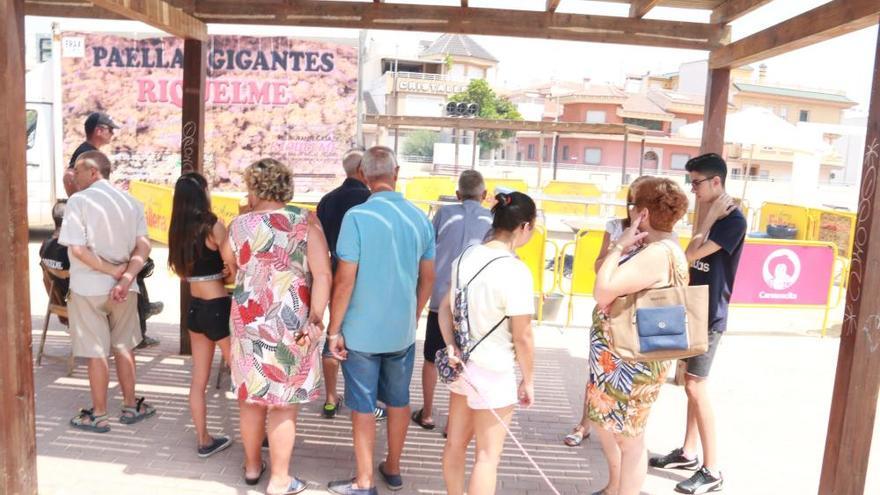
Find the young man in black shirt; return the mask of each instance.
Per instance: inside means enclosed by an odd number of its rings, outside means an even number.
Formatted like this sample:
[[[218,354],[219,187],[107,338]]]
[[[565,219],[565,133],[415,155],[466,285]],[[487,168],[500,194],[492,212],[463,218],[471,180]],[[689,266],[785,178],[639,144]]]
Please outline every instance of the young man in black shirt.
[[[685,388],[688,400],[686,433],[683,446],[664,456],[650,459],[650,465],[659,468],[698,469],[692,477],[677,484],[676,491],[692,494],[721,490],[723,482],[717,459],[717,443],[714,414],[707,391],[707,381],[714,356],[727,326],[728,307],[736,273],[743,247],[747,225],[746,219],[725,191],[727,168],[725,161],[718,154],[708,153],[694,158],[687,162],[686,169],[690,175],[691,187],[701,211],[698,227],[686,251],[690,266],[690,285],[709,285],[709,349],[705,354],[687,359],[687,373],[685,379]],[[702,465],[696,453],[698,439],[702,445],[703,459]]]
[[[115,130],[120,128],[107,114],[99,112],[93,112],[87,118],[84,123],[84,128],[86,139],[74,152],[69,163],[68,169],[64,175],[63,182],[68,197],[75,193],[78,189],[73,179],[73,171],[77,158],[83,153],[89,151],[97,151],[101,147],[109,143],[112,139]]]

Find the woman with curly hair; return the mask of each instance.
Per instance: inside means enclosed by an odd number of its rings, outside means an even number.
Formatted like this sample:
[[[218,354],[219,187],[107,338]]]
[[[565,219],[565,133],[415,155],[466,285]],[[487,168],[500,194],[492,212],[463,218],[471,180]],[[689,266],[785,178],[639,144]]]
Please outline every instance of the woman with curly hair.
[[[169,248],[168,263],[173,271],[188,282],[191,299],[187,316],[187,323],[192,349],[192,375],[189,399],[190,408],[197,436],[197,452],[200,457],[208,457],[232,445],[229,437],[212,437],[207,430],[207,412],[205,396],[216,346],[220,348],[224,360],[229,361],[229,341],[230,299],[224,286],[225,271],[219,250],[227,235],[226,228],[212,211],[205,178],[197,173],[187,173],[180,176],[175,186],[169,232]]]
[[[635,495],[639,493],[647,472],[647,454],[644,442],[644,429],[651,407],[658,395],[672,361],[631,362],[622,359],[614,353],[610,345],[610,332],[607,327],[606,310],[616,298],[651,288],[669,287],[677,280],[688,280],[688,265],[686,257],[674,236],[673,227],[686,213],[688,206],[687,196],[677,184],[669,179],[652,177],[641,181],[634,190],[632,223],[617,240],[611,243],[597,275],[594,291],[596,303],[590,337],[590,373],[588,389],[589,405],[588,414],[600,439],[609,469],[609,484],[596,494],[607,495]],[[623,261],[623,255],[634,247],[638,250]],[[675,269],[679,277],[670,277]]]
[[[231,364],[233,388],[240,404],[240,428],[245,454],[244,480],[251,485],[257,485],[267,466],[261,459],[261,443],[266,434],[267,417],[271,475],[267,488],[268,494],[294,494],[305,490],[306,482],[288,475],[295,435],[295,426],[299,405],[317,399],[321,384],[320,337],[323,330],[322,320],[330,295],[331,273],[327,242],[316,216],[305,210],[284,205],[293,197],[293,174],[285,164],[266,158],[253,163],[245,170],[244,177],[248,191],[248,212],[235,218],[230,224],[227,241],[222,247],[223,256],[235,276],[231,316],[232,325]]]

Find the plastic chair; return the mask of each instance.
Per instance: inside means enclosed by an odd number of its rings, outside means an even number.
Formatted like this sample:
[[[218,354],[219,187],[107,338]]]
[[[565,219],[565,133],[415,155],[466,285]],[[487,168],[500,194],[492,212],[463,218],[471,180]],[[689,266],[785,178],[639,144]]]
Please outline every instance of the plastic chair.
[[[69,279],[69,271],[50,268],[42,262],[40,264],[42,271],[44,284],[46,285],[49,296],[49,300],[45,316],[40,343],[37,355],[37,365],[40,366],[44,355],[44,347],[49,324],[50,317],[54,314],[63,324],[67,325],[68,311],[66,304],[67,294],[61,294],[59,289],[56,288],[56,279],[60,279],[64,280]],[[59,360],[63,360],[67,365],[67,376],[71,376],[74,366],[74,356],[72,346],[70,352],[67,356],[54,356],[46,355],[44,357]]]
[[[600,252],[605,232],[601,230],[591,230],[583,229],[576,234],[575,241],[571,241],[563,245],[560,251],[559,261],[558,265],[562,265],[569,247],[573,247],[573,258],[571,282],[567,293],[562,284],[562,269],[560,269],[559,286],[563,293],[569,296],[569,302],[566,323],[566,327],[570,324],[573,312],[574,296],[592,296],[596,278],[594,266]]]
[[[555,286],[555,270],[550,289],[545,292],[544,287],[546,256],[546,248],[548,244],[554,249],[553,260],[557,257],[559,250],[555,242],[547,239],[547,234],[546,229],[542,226],[536,226],[532,236],[528,243],[517,249],[516,254],[527,266],[532,274],[533,282],[533,290],[538,299],[537,318],[539,324],[543,319],[543,304],[546,293],[552,291]]]

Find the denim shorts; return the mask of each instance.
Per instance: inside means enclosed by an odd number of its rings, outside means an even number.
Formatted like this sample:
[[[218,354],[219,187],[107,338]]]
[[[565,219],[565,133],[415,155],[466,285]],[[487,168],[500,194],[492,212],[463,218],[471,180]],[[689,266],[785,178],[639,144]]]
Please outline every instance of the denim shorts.
[[[721,339],[722,333],[712,329],[708,334],[708,349],[706,353],[689,358],[685,360],[687,367],[687,374],[701,378],[708,378],[714,359],[717,349]]]
[[[348,349],[347,359],[341,363],[345,384],[345,405],[353,411],[366,414],[373,413],[377,400],[383,402],[389,407],[405,407],[409,405],[409,388],[414,365],[415,346],[414,344],[400,351],[387,353],[365,353]]]

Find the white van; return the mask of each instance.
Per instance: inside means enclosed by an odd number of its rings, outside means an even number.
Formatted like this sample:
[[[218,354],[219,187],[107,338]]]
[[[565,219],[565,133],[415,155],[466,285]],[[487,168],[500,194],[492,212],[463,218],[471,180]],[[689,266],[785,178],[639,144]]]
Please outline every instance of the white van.
[[[55,143],[53,128],[53,107],[52,103],[26,102],[26,109],[27,143],[26,150],[28,219],[29,226],[33,228],[54,227],[51,210],[58,197],[57,192],[59,188],[63,189],[61,182],[65,167],[56,170],[54,149]]]

